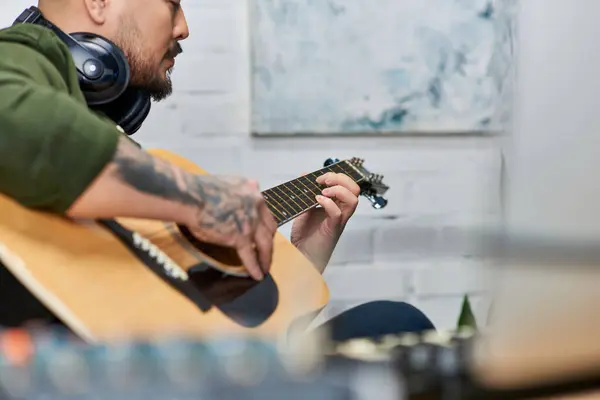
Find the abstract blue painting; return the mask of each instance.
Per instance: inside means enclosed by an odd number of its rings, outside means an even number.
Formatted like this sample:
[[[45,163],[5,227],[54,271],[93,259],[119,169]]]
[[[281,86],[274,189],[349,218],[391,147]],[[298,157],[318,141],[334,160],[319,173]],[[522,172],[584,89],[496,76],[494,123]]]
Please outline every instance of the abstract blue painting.
[[[512,70],[516,0],[251,0],[252,132],[259,135],[285,134],[432,133],[480,132],[500,130],[506,117]]]

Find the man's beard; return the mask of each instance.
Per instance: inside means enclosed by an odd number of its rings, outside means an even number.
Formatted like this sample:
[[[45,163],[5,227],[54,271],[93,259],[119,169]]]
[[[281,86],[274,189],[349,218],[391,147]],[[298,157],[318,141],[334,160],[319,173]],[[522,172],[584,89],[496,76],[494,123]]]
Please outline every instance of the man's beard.
[[[145,90],[151,97],[156,102],[166,99],[172,92],[172,82],[170,76],[173,69],[169,69],[165,75],[159,74],[156,67],[152,65],[149,61],[153,57],[145,57],[140,46],[136,46],[136,40],[142,37],[132,19],[127,21],[121,21],[121,27],[115,39],[115,43],[125,54],[129,64],[131,76],[130,83],[130,87],[138,89]],[[177,46],[178,50],[181,47]]]

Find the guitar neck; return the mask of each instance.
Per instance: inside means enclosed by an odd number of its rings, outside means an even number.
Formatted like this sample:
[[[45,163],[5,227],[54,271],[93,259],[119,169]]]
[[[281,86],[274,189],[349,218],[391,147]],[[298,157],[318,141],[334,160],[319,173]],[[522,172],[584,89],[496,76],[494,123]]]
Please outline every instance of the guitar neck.
[[[277,221],[278,226],[281,226],[317,205],[316,196],[320,194],[327,185],[320,185],[315,181],[318,177],[328,172],[342,173],[348,176],[358,184],[360,185],[364,178],[356,168],[350,163],[346,161],[340,161],[316,171],[266,190],[262,192],[269,209]]]

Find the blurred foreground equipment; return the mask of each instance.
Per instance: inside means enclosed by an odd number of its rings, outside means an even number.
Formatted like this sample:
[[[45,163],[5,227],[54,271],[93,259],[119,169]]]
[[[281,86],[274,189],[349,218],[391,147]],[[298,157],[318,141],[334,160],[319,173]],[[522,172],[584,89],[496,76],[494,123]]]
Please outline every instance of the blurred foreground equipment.
[[[496,399],[557,398],[586,389],[600,388],[600,357],[592,364],[572,361],[567,371],[557,362],[564,362],[549,348],[545,358],[541,354],[506,352],[503,359],[489,354],[490,339],[483,335],[476,335],[472,332],[428,332],[421,335],[409,334],[372,339],[356,339],[339,343],[332,342],[281,344],[240,337],[187,340],[183,338],[153,342],[123,342],[106,345],[92,345],[84,343],[60,331],[37,331],[11,330],[0,334],[0,382],[5,399],[149,399],[329,399],[350,400],[375,399],[379,400],[424,399]],[[543,369],[557,373],[534,376]]]

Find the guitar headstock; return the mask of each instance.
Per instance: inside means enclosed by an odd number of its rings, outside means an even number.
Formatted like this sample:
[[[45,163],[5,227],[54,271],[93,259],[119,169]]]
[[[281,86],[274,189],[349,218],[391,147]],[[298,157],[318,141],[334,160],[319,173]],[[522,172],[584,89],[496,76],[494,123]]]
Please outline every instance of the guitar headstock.
[[[383,196],[390,187],[383,182],[384,175],[375,174],[371,172],[364,167],[364,159],[354,157],[348,160],[340,161],[346,164],[355,172],[359,179],[355,179],[361,188],[361,195],[367,198],[375,209],[381,209],[385,207],[388,201]],[[333,164],[341,162],[336,158],[330,158],[325,161],[324,166],[327,167]]]

